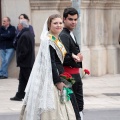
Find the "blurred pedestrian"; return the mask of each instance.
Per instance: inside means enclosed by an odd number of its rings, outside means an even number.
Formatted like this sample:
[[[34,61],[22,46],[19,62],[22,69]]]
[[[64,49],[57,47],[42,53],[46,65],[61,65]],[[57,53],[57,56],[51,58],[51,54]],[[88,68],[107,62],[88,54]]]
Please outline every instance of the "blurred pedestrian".
[[[0,28],[0,57],[1,61],[0,72],[0,79],[4,79],[8,78],[8,67],[11,60],[14,54],[14,52],[13,42],[15,35],[15,31],[16,31],[15,27],[10,24],[11,21],[9,17],[4,17],[2,22],[3,22],[1,27]]]
[[[20,16],[18,18],[20,23],[21,20],[25,20],[29,23],[30,19],[29,18],[26,14],[20,14]],[[19,34],[20,30],[17,28],[16,36],[13,42],[13,45],[16,50],[17,44],[17,37]],[[34,38],[35,36],[35,35],[32,25],[29,24],[29,28],[30,31],[33,36]]]
[[[23,20],[22,19],[18,25],[18,30],[19,28],[20,32],[17,38],[18,39],[16,51],[17,67],[20,67],[19,80],[18,91],[14,97],[9,99],[12,100],[20,101],[24,98],[25,94],[24,90],[25,90],[28,80],[29,76],[31,72],[32,68],[35,58],[34,44],[34,39],[33,34],[32,36],[29,30],[29,25],[27,21]]]
[[[29,18],[26,14],[22,14],[19,16],[19,20],[27,20],[28,24],[30,20]],[[35,37],[35,35],[32,25],[29,24],[29,29],[33,36]]]

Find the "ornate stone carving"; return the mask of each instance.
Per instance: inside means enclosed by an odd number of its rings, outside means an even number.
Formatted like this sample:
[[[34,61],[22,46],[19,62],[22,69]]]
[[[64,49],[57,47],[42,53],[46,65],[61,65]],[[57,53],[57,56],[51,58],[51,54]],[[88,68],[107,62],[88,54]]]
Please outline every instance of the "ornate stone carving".
[[[85,8],[83,7],[87,8],[85,7],[90,8],[104,8],[105,9],[116,8],[120,9],[120,0],[82,0],[81,3],[81,7]]]
[[[31,9],[34,10],[53,10],[64,9],[66,7],[71,6],[71,4],[70,0],[63,0],[65,1],[61,0],[30,0]]]

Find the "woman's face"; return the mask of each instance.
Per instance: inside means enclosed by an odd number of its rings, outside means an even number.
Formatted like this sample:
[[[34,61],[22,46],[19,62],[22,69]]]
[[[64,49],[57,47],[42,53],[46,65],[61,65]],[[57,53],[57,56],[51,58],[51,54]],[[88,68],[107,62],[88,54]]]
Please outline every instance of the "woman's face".
[[[21,20],[25,19],[23,15],[22,14],[19,18],[19,20]]]
[[[50,32],[54,35],[58,35],[61,31],[63,28],[63,23],[61,18],[54,18],[51,23],[50,28]]]
[[[19,18],[19,20],[26,20],[28,23],[28,20],[23,17],[25,16],[21,15]]]

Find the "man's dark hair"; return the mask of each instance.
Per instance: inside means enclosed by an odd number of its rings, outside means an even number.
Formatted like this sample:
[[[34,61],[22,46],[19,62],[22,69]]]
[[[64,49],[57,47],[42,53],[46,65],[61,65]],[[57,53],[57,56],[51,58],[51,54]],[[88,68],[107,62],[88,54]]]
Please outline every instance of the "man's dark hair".
[[[20,20],[20,16],[21,16],[25,17],[23,18],[29,21],[29,17],[25,14],[21,14],[19,17]]]
[[[63,18],[67,18],[69,13],[69,15],[73,15],[77,14],[79,18],[79,16],[78,12],[75,8],[71,7],[69,8],[65,8],[63,14]]]

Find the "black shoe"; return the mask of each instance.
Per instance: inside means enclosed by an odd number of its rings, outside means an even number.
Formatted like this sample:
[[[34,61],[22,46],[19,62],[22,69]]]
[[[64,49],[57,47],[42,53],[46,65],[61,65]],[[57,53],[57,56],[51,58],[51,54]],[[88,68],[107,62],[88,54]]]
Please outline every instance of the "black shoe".
[[[10,98],[10,100],[17,101],[22,101],[22,99],[15,96],[16,97]]]
[[[7,79],[9,77],[4,76],[0,76],[0,79]]]

